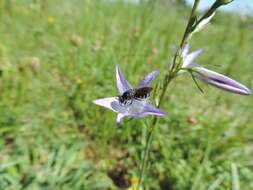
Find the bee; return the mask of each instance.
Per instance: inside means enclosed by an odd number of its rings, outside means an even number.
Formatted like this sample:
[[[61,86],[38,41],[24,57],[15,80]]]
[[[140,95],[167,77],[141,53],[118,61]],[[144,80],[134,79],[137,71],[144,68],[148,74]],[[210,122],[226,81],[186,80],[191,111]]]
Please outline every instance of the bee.
[[[126,105],[130,100],[130,104],[128,105],[131,105],[134,99],[137,100],[142,101],[140,100],[145,99],[149,97],[150,96],[150,92],[154,89],[151,87],[141,87],[143,88],[130,89],[126,91],[121,95],[117,98],[119,98],[119,103],[123,105]]]

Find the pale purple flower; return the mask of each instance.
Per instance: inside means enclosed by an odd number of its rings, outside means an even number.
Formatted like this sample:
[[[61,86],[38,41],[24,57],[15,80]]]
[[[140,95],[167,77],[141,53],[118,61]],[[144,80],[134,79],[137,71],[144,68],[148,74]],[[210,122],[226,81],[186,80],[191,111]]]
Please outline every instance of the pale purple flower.
[[[107,97],[109,98],[98,99],[93,101],[93,103],[107,108],[110,109],[115,112],[118,113],[116,121],[118,125],[122,120],[123,118],[128,117],[135,118],[139,118],[148,115],[166,116],[167,114],[166,113],[161,111],[157,108],[150,104],[149,104],[147,99],[140,100],[136,100],[134,99],[131,104],[129,104],[123,105],[119,103],[118,97]],[[133,88],[131,86],[121,73],[119,66],[116,66],[116,79],[119,95],[121,95],[126,91]],[[146,87],[150,86],[150,85],[152,81],[158,73],[158,72],[159,71],[155,70],[154,71],[150,73],[138,84],[138,88]]]
[[[205,82],[206,83],[214,86],[223,90],[237,94],[246,95],[250,95],[252,92],[247,87],[232,79],[228,77],[214,71],[205,68],[200,66],[194,62],[193,61],[206,50],[202,49],[189,53],[189,44],[186,44],[183,49],[182,54],[183,63],[182,68],[185,69],[191,69],[193,72],[194,77]],[[183,73],[183,70],[179,71]]]

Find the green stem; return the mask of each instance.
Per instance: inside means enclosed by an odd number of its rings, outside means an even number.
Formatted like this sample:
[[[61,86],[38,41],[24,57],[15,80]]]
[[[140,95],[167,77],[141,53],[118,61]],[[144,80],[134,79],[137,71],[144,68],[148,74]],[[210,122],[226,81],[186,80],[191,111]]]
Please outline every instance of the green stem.
[[[172,66],[169,72],[169,75],[176,75],[179,69],[176,66],[177,65],[176,61],[177,63],[178,56],[179,58],[182,52],[182,49],[186,43],[191,32],[193,27],[196,27],[196,25],[194,25],[195,19],[196,18],[195,14],[199,4],[200,0],[195,0],[193,7],[191,11],[187,25],[183,35],[182,39],[180,43],[180,45],[174,57],[172,62]],[[181,64],[178,64],[178,66],[180,69]],[[176,72],[175,73],[175,74],[172,73]],[[181,59],[180,62],[182,61]],[[175,70],[177,71],[174,71]]]
[[[157,107],[159,108],[163,100],[169,84],[174,79],[177,74],[178,70],[179,71],[176,66],[177,58],[180,57],[181,53],[181,49],[182,49],[190,33],[189,32],[193,24],[192,22],[194,18],[195,20],[195,13],[197,8],[200,1],[201,0],[195,0],[187,26],[181,42],[180,45],[180,46],[173,59],[173,63],[172,68],[171,67],[169,73],[166,74],[164,78],[162,90],[161,95],[160,95]],[[145,147],[140,169],[139,179],[137,187],[137,190],[139,190],[142,184],[142,183],[144,176],[150,150],[150,146],[152,142],[153,133],[158,120],[158,118],[154,116],[152,124],[149,130],[147,135]],[[181,59],[180,62],[182,61]]]
[[[139,190],[139,189],[141,186],[145,171],[147,163],[149,151],[149,149],[152,139],[153,133],[153,129],[150,129],[147,136],[145,147],[144,154],[142,160],[140,171],[139,179],[138,183],[137,190]]]
[[[195,13],[199,4],[200,0],[195,0],[193,7],[191,11],[190,17],[189,18],[188,23],[183,36],[182,40],[180,44],[180,48],[182,48],[187,40],[190,33],[192,27],[194,23],[193,23],[195,19]]]
[[[157,123],[158,119],[157,117],[154,117],[152,124],[148,132],[145,146],[144,153],[141,164],[139,179],[137,187],[137,190],[140,188],[143,180],[145,171],[147,164],[150,148],[151,143],[153,138],[152,139],[153,135],[154,129]],[[164,97],[164,95],[166,91],[169,84],[173,78],[172,76],[168,75],[167,74],[164,80],[165,83],[164,84],[161,95],[159,99],[158,105],[157,107],[159,108]]]

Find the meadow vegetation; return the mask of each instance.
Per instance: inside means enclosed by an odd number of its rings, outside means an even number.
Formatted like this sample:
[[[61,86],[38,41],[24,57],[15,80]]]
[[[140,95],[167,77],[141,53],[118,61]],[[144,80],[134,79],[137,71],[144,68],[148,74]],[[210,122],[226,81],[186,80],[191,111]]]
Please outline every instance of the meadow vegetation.
[[[174,52],[171,50],[171,46],[179,43],[185,27],[190,10],[183,6],[169,3],[145,4],[141,5],[128,3],[121,1],[83,0],[57,0],[51,1],[17,0],[9,1],[0,1],[0,189],[17,190],[64,190],[127,189],[136,181],[147,130],[144,126],[145,122],[151,122],[149,117],[130,121],[126,120],[118,127],[115,123],[115,113],[92,104],[92,100],[105,97],[117,96],[115,76],[115,65],[119,65],[123,73],[129,81],[133,85],[154,69],[159,69],[160,73],[153,84],[158,84],[165,74]],[[155,133],[150,155],[150,160],[143,188],[147,190],[159,189],[166,190],[253,190],[253,120],[252,113],[253,101],[252,96],[241,96],[229,93],[210,87],[203,83],[199,83],[204,90],[204,95],[199,91],[188,73],[179,76],[169,88],[161,110],[166,111],[170,116],[160,118]],[[195,35],[191,44],[191,50],[206,48],[206,52],[197,59],[198,63],[234,78],[252,89],[253,85],[252,73],[253,69],[253,18],[218,12],[210,25],[201,33]],[[156,101],[153,96],[150,101]]]

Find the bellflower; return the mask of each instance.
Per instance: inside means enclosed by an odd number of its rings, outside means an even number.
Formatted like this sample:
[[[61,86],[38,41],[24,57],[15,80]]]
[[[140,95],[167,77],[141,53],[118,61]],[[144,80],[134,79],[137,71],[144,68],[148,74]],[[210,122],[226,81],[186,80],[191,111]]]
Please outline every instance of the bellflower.
[[[214,71],[205,68],[193,62],[196,58],[204,52],[204,49],[202,49],[189,53],[189,44],[186,44],[183,49],[182,54],[183,63],[182,68],[187,69],[187,68],[191,68],[193,72],[194,77],[206,83],[226,91],[237,94],[245,95],[249,95],[252,93],[247,87],[232,79],[228,77]],[[182,69],[181,72],[183,71]]]
[[[118,125],[122,120],[122,119],[126,117],[137,118],[143,117],[147,115],[151,115],[164,116],[168,115],[166,113],[161,111],[157,108],[150,104],[149,104],[147,99],[138,100],[134,99],[133,100],[130,104],[120,104],[119,101],[118,97],[107,97],[109,98],[98,99],[93,101],[94,104],[108,108],[117,113],[117,117],[116,122]],[[132,88],[121,72],[119,66],[116,66],[116,79],[119,95],[121,95],[126,91]],[[154,71],[150,73],[138,84],[138,88],[146,87],[150,86],[150,85],[152,81],[158,73],[158,72],[159,71],[155,70]]]

